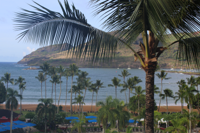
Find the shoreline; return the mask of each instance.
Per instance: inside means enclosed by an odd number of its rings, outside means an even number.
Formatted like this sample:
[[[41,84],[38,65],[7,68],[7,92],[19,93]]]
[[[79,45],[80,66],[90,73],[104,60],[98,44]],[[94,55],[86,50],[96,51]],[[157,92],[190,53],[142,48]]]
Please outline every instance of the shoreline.
[[[164,72],[172,73],[176,73],[190,75],[200,75],[200,73],[196,72],[189,72],[177,71],[166,71]]]
[[[22,109],[31,110],[36,110],[37,104],[22,104]],[[169,113],[170,112],[180,112],[181,110],[181,106],[168,106]],[[83,105],[83,111],[86,112],[91,111],[91,105]],[[167,107],[165,106],[160,106],[160,111],[158,112],[165,112],[167,111]],[[97,111],[102,107],[97,107],[93,105],[92,108],[93,111],[95,111],[95,107],[96,107],[96,111]],[[0,107],[1,109],[5,109],[5,104],[1,104]],[[70,109],[70,105],[66,105],[67,111],[68,113]],[[60,105],[63,107],[62,110],[65,111],[65,105]],[[15,111],[20,110],[19,107],[20,107],[20,103],[18,106],[18,109],[14,110]],[[186,105],[185,107],[184,105],[184,109],[188,110]],[[75,110],[77,110],[77,105],[75,105]],[[197,112],[197,109],[193,109],[193,111]],[[74,109],[74,104],[72,107],[73,111]]]

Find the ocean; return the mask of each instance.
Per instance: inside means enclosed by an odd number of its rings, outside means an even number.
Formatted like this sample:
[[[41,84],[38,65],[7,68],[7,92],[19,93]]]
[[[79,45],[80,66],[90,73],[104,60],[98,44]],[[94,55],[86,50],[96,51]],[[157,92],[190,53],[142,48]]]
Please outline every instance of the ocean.
[[[18,79],[19,75],[25,78],[26,84],[26,90],[24,90],[22,103],[25,104],[39,104],[38,99],[42,98],[41,97],[41,83],[34,77],[38,76],[38,74],[39,70],[24,70],[25,68],[29,68],[29,66],[21,65],[23,64],[18,64],[15,62],[0,62],[0,77],[4,76],[5,75],[3,74],[7,72],[11,74],[11,78]],[[103,101],[109,96],[115,97],[115,88],[113,87],[107,87],[109,86],[107,85],[112,83],[111,79],[114,77],[118,77],[121,81],[123,84],[122,80],[123,81],[122,77],[117,76],[122,73],[120,72],[124,69],[110,68],[80,68],[81,71],[85,71],[89,73],[87,77],[90,77],[92,82],[95,83],[97,79],[102,81],[105,88],[100,88],[97,99],[97,101]],[[173,90],[173,94],[179,90],[177,82],[181,80],[182,79],[186,80],[186,78],[188,78],[192,75],[188,75],[177,73],[168,73],[167,77],[171,77],[171,78],[167,80],[163,80],[163,90],[167,88]],[[127,69],[130,74],[131,72],[131,74],[128,78],[130,77],[137,76],[143,81],[137,85],[141,85],[144,90],[145,88],[145,72],[141,69]],[[62,88],[61,99],[60,104],[65,104],[66,84],[66,78],[62,76]],[[46,87],[47,93],[47,98],[50,98],[51,96],[52,85],[50,81],[50,77],[49,76],[46,83],[47,89]],[[91,105],[92,101],[92,92],[87,91],[86,93],[85,104],[87,105]],[[117,91],[117,97],[118,99],[126,101],[125,98],[125,94],[119,92],[123,88],[118,86]],[[155,85],[160,88],[161,86],[161,81],[156,75],[155,77]],[[56,86],[56,95],[57,101],[59,97],[60,87],[58,83]],[[19,91],[18,85],[15,85],[9,84],[8,87]],[[176,104],[174,102],[175,100],[171,98],[170,98],[169,97],[168,104],[172,106]],[[68,91],[70,90],[71,84],[71,77],[69,77],[68,84]],[[70,93],[68,93],[67,96],[67,103],[69,106],[70,102]],[[158,106],[159,103],[159,96],[155,94],[155,99]],[[45,95],[45,85],[43,82],[43,99]],[[165,106],[166,104],[165,100],[162,100],[161,105]],[[95,104],[96,94],[94,94],[94,98],[93,105]],[[53,98],[55,97],[55,93],[54,91]],[[74,81],[76,81],[76,77],[75,75]],[[178,102],[177,105],[180,105],[180,102]],[[126,93],[128,97],[128,90]],[[130,95],[133,96],[132,92]],[[74,95],[73,93],[73,97],[74,99]],[[158,73],[160,72],[155,72]]]

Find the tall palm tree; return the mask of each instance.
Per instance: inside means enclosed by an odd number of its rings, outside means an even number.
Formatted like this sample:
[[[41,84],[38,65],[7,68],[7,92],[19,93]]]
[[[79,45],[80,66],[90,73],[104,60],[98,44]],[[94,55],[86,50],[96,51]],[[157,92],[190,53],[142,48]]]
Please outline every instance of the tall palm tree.
[[[92,100],[91,107],[91,111],[94,111],[92,110],[93,104],[93,100],[94,92],[97,92],[97,88],[96,84],[91,84],[91,85],[88,90],[91,92],[92,92]]]
[[[71,86],[71,90],[70,103],[70,112],[72,115],[72,91],[73,81],[73,77],[78,74],[79,70],[77,66],[75,65],[77,64],[70,64],[69,69],[71,75],[70,76],[72,77]]]
[[[35,78],[39,80],[41,84],[41,98],[43,98],[42,93],[42,83],[46,80],[42,72],[39,72],[38,76],[36,77]]]
[[[164,94],[160,94],[160,96],[162,99],[166,99],[167,113],[168,116],[168,99],[167,98],[169,97],[174,98],[173,93],[173,91],[169,89],[165,89],[164,92]],[[168,125],[165,126],[168,127]]]
[[[160,94],[159,87],[158,88],[155,84],[154,86],[154,94]]]
[[[193,100],[195,97],[194,93],[197,92],[197,91],[194,86],[190,86],[190,88],[188,85],[184,85],[185,91],[185,98],[184,98],[186,103],[189,104],[189,114],[190,114],[192,110],[192,106]],[[189,130],[190,128],[189,133],[191,133],[191,118],[190,116],[189,128],[190,126]]]
[[[43,114],[45,117],[44,121],[45,123],[45,133],[46,133],[46,129],[47,121],[48,118],[47,115],[51,116],[55,116],[56,110],[56,109],[55,105],[51,104],[53,103],[53,100],[49,98],[45,99],[41,99],[37,100],[40,102],[37,106],[36,111],[37,116],[40,118],[42,118]]]
[[[67,93],[68,81],[68,77],[71,75],[69,70],[70,69],[66,68],[64,74],[64,75],[66,78],[66,92],[65,105],[65,113],[67,110],[67,105],[66,107],[67,101]]]
[[[98,92],[100,88],[104,88],[103,84],[104,83],[100,81],[102,80],[96,80],[96,84],[95,82],[97,88],[96,95],[96,103],[97,105],[97,98]],[[95,107],[95,113],[96,111],[96,106]]]
[[[122,72],[121,70],[121,75],[119,75],[117,76],[123,77],[123,81],[125,82],[125,78],[129,76],[130,75],[131,75],[125,68]],[[123,88],[120,92],[124,92],[123,91],[125,92],[126,104],[127,102],[126,89]]]
[[[200,84],[200,77],[198,77],[196,78],[196,82],[197,92],[198,90],[197,94],[197,98],[198,108],[198,112],[200,116],[199,105],[199,94],[198,87]]]
[[[85,104],[83,102],[83,96],[79,95],[77,96],[79,97],[75,98],[75,102],[71,103],[74,104],[79,104],[79,110],[78,108],[79,116],[80,117],[81,104]]]
[[[59,84],[60,83],[59,78],[60,80],[60,76],[56,74],[57,75],[52,76],[52,80],[49,81],[53,83],[54,83],[55,87],[55,106],[56,104],[56,84]]]
[[[3,84],[0,80],[0,104],[4,103],[6,101],[6,97],[7,93],[4,83]]]
[[[161,89],[160,94],[162,94],[163,83],[162,83],[164,79],[167,80],[171,78],[167,78],[167,76],[168,72],[167,74],[164,70],[161,70],[160,75],[158,72],[156,75],[160,80],[161,78]],[[161,98],[160,96],[159,106],[158,111],[160,110]]]
[[[47,77],[46,77],[48,73],[50,68],[50,64],[46,62],[44,62],[40,67],[41,71],[39,72],[42,72],[44,74],[45,80],[45,99],[46,97],[46,83]]]
[[[61,79],[64,74],[65,70],[63,67],[63,66],[60,65],[59,69],[58,67],[57,70],[58,74],[59,72],[60,80],[60,92],[58,102],[58,108],[59,106],[60,99],[61,93],[61,88],[62,80]],[[58,113],[59,109],[59,107],[57,111]]]
[[[26,84],[25,79],[20,76],[18,79],[15,79],[15,85],[19,84],[20,95],[22,96],[22,94],[26,87],[25,84]],[[20,99],[20,114],[22,114],[22,99]]]
[[[16,21],[18,29],[22,31],[19,35],[19,39],[23,38],[42,45],[46,44],[62,44],[61,48],[68,51],[69,55],[74,55],[78,58],[83,57],[84,59],[89,58],[90,61],[96,62],[101,60],[112,59],[116,52],[117,46],[121,44],[121,43],[127,46],[133,53],[135,60],[139,60],[146,74],[146,128],[146,132],[150,133],[154,133],[153,123],[154,113],[154,76],[157,65],[158,59],[164,51],[178,42],[177,59],[183,59],[187,61],[189,65],[194,64],[198,67],[199,63],[199,44],[200,40],[199,35],[193,32],[198,31],[200,22],[199,14],[199,1],[197,0],[179,2],[170,0],[157,0],[155,1],[147,0],[129,1],[119,0],[91,0],[91,1],[95,8],[96,14],[101,14],[105,21],[104,22],[105,27],[109,30],[116,30],[116,34],[112,35],[95,28],[88,23],[84,15],[73,6],[72,10],[66,0],[64,6],[59,2],[62,12],[60,13],[49,9],[36,3],[38,7],[32,6],[36,11],[23,10],[23,12],[17,14]],[[137,52],[133,47],[132,43],[141,33],[144,41],[140,43],[140,50]],[[172,33],[170,37],[168,33]],[[160,41],[162,44],[158,45]]]
[[[122,92],[127,89],[129,89],[129,104],[130,102],[130,94],[134,87],[133,78],[129,78],[126,83],[125,81],[123,85],[123,90],[119,91]]]
[[[56,68],[51,66],[50,67],[48,73],[49,77],[50,75],[52,80],[49,81],[52,83],[52,88],[51,97],[53,100],[53,87],[54,81],[53,83],[53,78],[56,74]]]
[[[97,106],[101,106],[101,107],[98,112],[97,116],[97,120],[99,124],[102,123],[103,127],[103,132],[105,133],[106,127],[108,122],[110,122],[113,127],[115,124],[116,119],[115,118],[115,114],[113,110],[111,109],[115,107],[115,104],[113,104],[113,100],[111,96],[110,96],[106,98],[105,102],[99,101],[98,103],[97,101]]]
[[[112,80],[112,84],[108,84],[108,87],[115,87],[115,98],[117,98],[117,87],[119,87],[123,85],[121,84],[120,83],[121,80],[116,77],[115,76]]]
[[[11,119],[10,124],[11,122],[10,127],[10,133],[12,133],[13,118],[13,109],[17,109],[18,105],[18,101],[16,97],[19,97],[21,100],[22,96],[20,95],[19,95],[17,91],[10,88],[8,88],[7,91],[7,97],[5,107],[6,105],[6,109],[11,109],[11,116],[10,121]]]
[[[185,90],[181,89],[179,89],[177,93],[176,91],[175,94],[178,96],[175,96],[176,100],[175,101],[175,105],[180,99],[181,105],[181,114],[183,114],[183,110],[184,100],[185,94]]]
[[[4,77],[1,77],[1,81],[6,83],[4,84],[7,84],[7,88],[5,89],[8,89],[8,83],[14,84],[14,80],[15,79],[11,78],[11,74],[6,72],[4,75]]]
[[[140,110],[139,106],[140,108],[140,104],[139,100],[140,102],[140,97],[143,96],[144,96],[145,91],[144,89],[143,91],[141,86],[136,86],[135,89],[135,93],[132,93],[137,97],[138,101],[138,116],[140,111]]]

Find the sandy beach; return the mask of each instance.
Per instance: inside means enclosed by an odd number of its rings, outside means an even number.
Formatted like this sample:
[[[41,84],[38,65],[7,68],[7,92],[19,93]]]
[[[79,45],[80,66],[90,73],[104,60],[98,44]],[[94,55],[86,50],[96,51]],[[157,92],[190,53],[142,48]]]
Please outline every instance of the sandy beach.
[[[22,107],[22,109],[31,110],[35,110],[37,106],[37,104],[23,104]],[[168,106],[169,113],[170,112],[180,112],[181,110],[181,106]],[[86,112],[91,111],[91,106],[89,105],[84,105],[83,107],[83,111]],[[165,112],[167,111],[167,107],[165,106],[161,106],[159,113],[160,112]],[[3,103],[1,106],[0,104],[0,108],[5,109],[5,105]],[[70,109],[70,105],[66,105],[67,111],[71,110]],[[92,106],[92,110],[95,111],[95,106]],[[65,110],[65,105],[62,105],[64,112]],[[99,111],[97,110],[101,108],[100,107],[96,107],[96,111]],[[188,110],[186,105],[185,107],[184,105],[184,109]],[[75,104],[75,110],[77,110],[77,106]],[[197,111],[197,109],[193,109],[193,111]],[[17,110],[19,110],[19,107],[21,106],[19,106]],[[74,107],[73,105],[73,109],[74,111]]]

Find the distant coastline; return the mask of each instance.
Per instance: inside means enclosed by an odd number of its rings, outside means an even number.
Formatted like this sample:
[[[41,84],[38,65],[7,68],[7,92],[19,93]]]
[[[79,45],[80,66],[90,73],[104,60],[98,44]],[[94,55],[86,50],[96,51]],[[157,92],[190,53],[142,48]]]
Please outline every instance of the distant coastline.
[[[165,72],[172,73],[177,73],[191,75],[200,75],[200,73],[198,72],[189,72],[177,71],[167,71]]]

